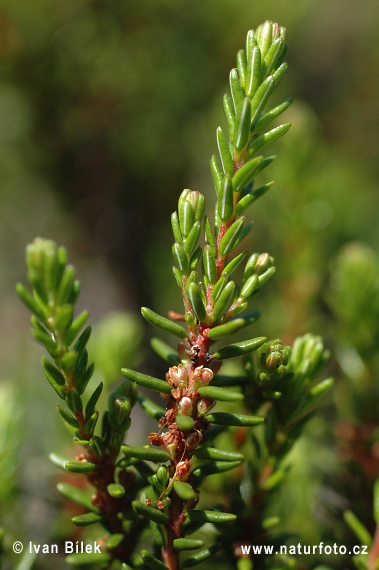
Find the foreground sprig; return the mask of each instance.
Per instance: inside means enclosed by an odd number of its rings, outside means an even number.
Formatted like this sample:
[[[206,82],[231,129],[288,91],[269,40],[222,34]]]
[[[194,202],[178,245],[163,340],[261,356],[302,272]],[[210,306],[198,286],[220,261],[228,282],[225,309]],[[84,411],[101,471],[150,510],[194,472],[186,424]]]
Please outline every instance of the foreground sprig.
[[[152,446],[164,447],[167,466],[161,466],[151,480],[151,489],[143,493],[140,503],[133,504],[136,511],[161,529],[159,542],[165,567],[155,549],[155,556],[142,554],[145,564],[151,568],[167,568],[175,570],[181,566],[179,552],[184,551],[203,547],[185,536],[203,523],[223,524],[236,518],[231,513],[196,510],[200,486],[205,477],[240,467],[244,460],[243,455],[219,450],[212,445],[216,434],[212,433],[211,424],[218,434],[234,426],[255,427],[263,422],[262,415],[226,411],[210,412],[217,402],[244,402],[246,394],[237,382],[216,376],[224,360],[264,350],[266,338],[260,337],[225,345],[212,352],[212,343],[229,336],[253,324],[260,315],[256,311],[246,312],[250,302],[275,272],[274,259],[267,253],[254,253],[246,258],[246,251],[238,252],[237,248],[249,233],[253,225],[243,215],[251,204],[268,191],[273,182],[254,189],[254,178],[273,161],[274,157],[255,156],[266,146],[284,134],[291,126],[287,123],[267,131],[268,125],[289,107],[290,99],[266,112],[266,106],[287,67],[283,60],[286,50],[286,30],[269,21],[247,35],[246,49],[237,53],[237,68],[230,73],[231,96],[224,95],[224,110],[228,127],[228,134],[217,128],[217,141],[220,158],[212,157],[211,168],[217,196],[215,210],[214,225],[205,215],[205,199],[198,191],[184,190],[179,199],[177,212],[172,213],[171,221],[175,242],[172,249],[174,260],[173,273],[183,296],[184,314],[171,312],[169,320],[144,307],[141,312],[149,323],[181,339],[177,351],[156,338],[152,344],[153,349],[171,365],[166,375],[166,382],[125,368],[122,373],[135,384],[163,393],[166,400],[166,408],[159,420],[159,431],[148,436]],[[245,376],[242,383],[253,382],[254,387],[281,378],[290,352],[275,344],[258,379]],[[196,565],[216,553],[221,546],[219,541],[184,560],[183,567]],[[149,414],[158,418],[160,414],[153,405]],[[149,404],[143,398],[142,407],[149,413]],[[243,280],[235,278],[238,266]],[[282,394],[271,388],[274,398]],[[205,236],[205,246],[201,245],[201,234]]]

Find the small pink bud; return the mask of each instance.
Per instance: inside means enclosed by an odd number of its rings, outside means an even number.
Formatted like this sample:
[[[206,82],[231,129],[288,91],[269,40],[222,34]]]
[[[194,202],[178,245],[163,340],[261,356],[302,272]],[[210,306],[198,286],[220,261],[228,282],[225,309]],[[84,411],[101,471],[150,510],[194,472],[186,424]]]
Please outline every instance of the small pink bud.
[[[182,387],[185,385],[187,378],[187,374],[185,369],[181,364],[177,367],[171,367],[169,370],[169,377],[171,380],[173,385]]]
[[[184,415],[189,416],[192,414],[192,408],[193,410],[191,398],[187,397],[183,397],[179,402],[179,407],[180,413]]]
[[[194,389],[197,390],[201,387],[206,386],[209,384],[213,377],[213,372],[211,369],[207,368],[203,368],[203,366],[196,368],[194,374]]]

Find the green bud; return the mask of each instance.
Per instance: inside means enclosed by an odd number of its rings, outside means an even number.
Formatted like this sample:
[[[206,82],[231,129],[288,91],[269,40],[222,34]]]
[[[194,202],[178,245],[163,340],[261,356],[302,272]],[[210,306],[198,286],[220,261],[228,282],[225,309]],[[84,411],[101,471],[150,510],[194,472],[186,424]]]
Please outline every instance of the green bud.
[[[186,239],[189,233],[192,228],[195,221],[195,213],[193,208],[191,204],[187,199],[182,202],[182,206],[179,212],[179,216],[180,228],[181,232]]]
[[[124,396],[119,395],[113,399],[112,410],[112,416],[117,426],[121,426],[126,419],[130,416],[131,408],[131,404],[129,399]]]
[[[273,22],[268,20],[266,22],[258,27],[256,33],[256,37],[258,44],[261,49],[262,55],[263,60],[270,47],[272,42],[273,28]]]
[[[160,485],[164,489],[166,488],[170,477],[168,468],[164,465],[160,465],[158,469],[156,475]]]

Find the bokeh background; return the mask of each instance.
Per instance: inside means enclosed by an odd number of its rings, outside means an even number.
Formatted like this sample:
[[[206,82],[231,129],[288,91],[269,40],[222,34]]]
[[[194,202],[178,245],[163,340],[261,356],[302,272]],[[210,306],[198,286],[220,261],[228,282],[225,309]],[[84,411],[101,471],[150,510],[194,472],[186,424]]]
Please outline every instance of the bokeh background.
[[[293,453],[291,474],[280,500],[285,530],[299,532],[303,542],[312,544],[322,539],[355,543],[341,516],[350,507],[373,532],[372,483],[379,474],[378,413],[379,330],[378,263],[379,226],[378,222],[379,38],[379,4],[374,0],[306,0],[250,2],[239,0],[170,1],[90,0],[0,0],[0,446],[0,525],[5,531],[5,542],[20,539],[48,542],[72,532],[66,509],[52,488],[56,475],[45,454],[72,447],[55,410],[55,396],[48,388],[39,367],[40,350],[28,336],[28,315],[14,295],[15,281],[25,281],[24,248],[37,234],[65,244],[82,283],[81,308],[89,308],[95,331],[91,349],[98,365],[97,378],[103,376],[111,390],[121,365],[138,366],[158,376],[164,371],[149,349],[150,330],[140,321],[139,306],[146,305],[157,311],[180,310],[180,297],[171,272],[171,238],[169,218],[184,187],[202,191],[212,207],[214,192],[208,161],[216,149],[215,130],[223,121],[221,97],[228,87],[228,73],[249,29],[269,18],[288,28],[288,70],[274,98],[277,103],[290,95],[295,99],[284,120],[294,123],[289,133],[277,143],[278,157],[267,173],[277,184],[253,210],[254,228],[247,248],[271,253],[276,259],[277,273],[258,304],[263,316],[254,331],[289,342],[308,331],[322,335],[334,354],[330,368],[337,380],[336,389]],[[149,429],[136,414],[134,436],[137,443]],[[334,560],[332,568],[353,567],[347,560]],[[320,561],[302,560],[303,567],[312,568]],[[45,568],[42,558],[35,567]]]

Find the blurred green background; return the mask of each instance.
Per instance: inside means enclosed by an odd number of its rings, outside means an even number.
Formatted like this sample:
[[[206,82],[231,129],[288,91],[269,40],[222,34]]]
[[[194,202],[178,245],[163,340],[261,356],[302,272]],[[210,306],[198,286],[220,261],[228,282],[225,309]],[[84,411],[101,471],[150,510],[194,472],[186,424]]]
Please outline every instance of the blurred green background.
[[[278,157],[266,175],[278,182],[251,213],[255,223],[248,249],[268,252],[276,258],[277,274],[258,303],[263,316],[253,332],[289,342],[306,331],[321,334],[335,355],[331,368],[338,381],[334,399],[309,429],[300,447],[293,454],[295,490],[289,485],[282,503],[287,523],[310,543],[322,537],[352,540],[340,517],[344,508],[355,510],[373,530],[371,483],[379,473],[377,437],[378,355],[378,194],[379,5],[376,1],[336,0],[268,0],[258,3],[236,0],[173,1],[67,0],[0,0],[0,279],[0,523],[11,536],[46,541],[72,531],[53,490],[54,471],[48,464],[45,453],[70,447],[70,441],[57,418],[54,395],[47,387],[39,367],[40,349],[28,338],[28,315],[14,295],[14,282],[25,279],[24,246],[38,234],[66,245],[82,283],[81,308],[89,308],[96,332],[92,350],[99,363],[98,372],[111,384],[120,365],[140,365],[158,376],[164,368],[152,357],[138,312],[142,304],[161,312],[181,309],[180,296],[171,273],[171,238],[169,218],[184,187],[204,192],[212,211],[214,191],[209,168],[210,155],[216,150],[215,128],[224,122],[221,97],[228,88],[228,73],[249,29],[269,18],[287,27],[289,68],[275,97],[277,103],[291,95],[295,99],[284,120],[294,123],[288,135],[277,143]],[[351,453],[351,439],[346,443],[348,428],[360,430],[364,421],[367,428],[358,438],[358,448],[370,454],[370,468]],[[114,348],[114,369],[101,347],[106,342]],[[136,440],[149,430],[136,416]]]

